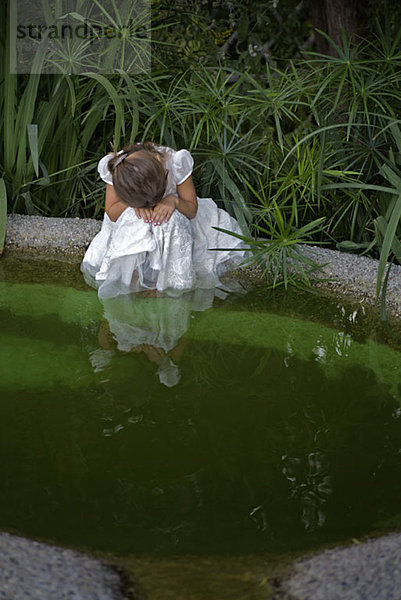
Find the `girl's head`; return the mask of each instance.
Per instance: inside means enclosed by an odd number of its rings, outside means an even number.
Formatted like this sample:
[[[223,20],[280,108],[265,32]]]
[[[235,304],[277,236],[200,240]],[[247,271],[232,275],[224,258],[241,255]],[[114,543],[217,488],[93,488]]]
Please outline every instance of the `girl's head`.
[[[144,142],[125,147],[122,153],[114,155],[107,164],[113,179],[113,184],[116,194],[120,200],[129,206],[137,208],[147,208],[155,206],[164,196],[167,182],[167,173],[163,165],[162,156],[151,142]]]

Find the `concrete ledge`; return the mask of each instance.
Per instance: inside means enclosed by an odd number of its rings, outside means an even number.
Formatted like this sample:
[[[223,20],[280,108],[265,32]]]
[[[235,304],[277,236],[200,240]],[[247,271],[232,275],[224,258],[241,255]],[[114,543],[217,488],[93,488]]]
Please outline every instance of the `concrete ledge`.
[[[122,589],[122,583],[120,577],[114,568],[98,560],[78,552],[30,540],[5,533],[0,533],[0,597],[5,600],[67,600],[72,598],[76,600],[123,600],[127,598]]]
[[[296,562],[288,579],[282,584],[279,599],[303,600],[399,600],[401,596],[401,534],[394,534],[348,547],[329,550],[312,557]]]
[[[54,218],[34,216],[16,215],[8,215],[6,231],[5,249],[16,249],[24,251],[41,253],[48,255],[67,255],[82,258],[85,251],[91,241],[101,227],[102,222],[92,219],[66,218]]]

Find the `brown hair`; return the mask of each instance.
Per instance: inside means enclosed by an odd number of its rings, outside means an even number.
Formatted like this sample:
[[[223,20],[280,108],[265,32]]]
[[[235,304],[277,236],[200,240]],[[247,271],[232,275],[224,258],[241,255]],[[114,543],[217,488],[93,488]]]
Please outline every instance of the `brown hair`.
[[[163,164],[163,153],[158,150],[152,142],[144,142],[126,146],[120,154],[115,153],[108,163],[108,168],[112,176],[116,194],[120,200],[129,206],[137,208],[146,208],[155,206],[163,197],[166,189],[167,173]]]

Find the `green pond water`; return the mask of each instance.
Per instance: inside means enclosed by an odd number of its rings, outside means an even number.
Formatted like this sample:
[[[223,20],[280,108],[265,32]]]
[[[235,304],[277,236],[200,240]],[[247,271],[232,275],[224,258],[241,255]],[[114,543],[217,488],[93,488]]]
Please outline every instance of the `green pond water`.
[[[101,304],[96,293],[83,282],[77,264],[5,258],[0,261],[0,309],[1,331],[0,360],[0,528],[58,543],[119,554],[186,555],[237,555],[297,551],[401,525],[401,337],[395,329],[385,330],[363,307],[312,295],[257,292],[213,299],[203,295],[184,299],[124,296]]]

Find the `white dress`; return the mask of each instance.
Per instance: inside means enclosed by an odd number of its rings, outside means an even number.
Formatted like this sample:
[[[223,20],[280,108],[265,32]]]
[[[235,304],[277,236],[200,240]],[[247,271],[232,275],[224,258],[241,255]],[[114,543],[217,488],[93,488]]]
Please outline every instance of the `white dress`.
[[[122,294],[152,289],[174,295],[197,288],[213,288],[221,286],[220,277],[226,270],[241,262],[245,254],[244,250],[234,251],[233,248],[244,248],[243,242],[236,237],[217,231],[212,227],[217,227],[241,234],[240,226],[227,212],[219,208],[211,198],[198,198],[198,211],[196,217],[190,220],[176,209],[168,222],[158,226],[145,222],[137,217],[134,209],[128,206],[114,223],[105,213],[101,230],[92,241],[85,254],[81,268],[87,282],[96,287],[100,298],[110,298]],[[172,194],[177,195],[177,186],[185,181],[192,173],[194,159],[186,149],[177,151],[166,147],[158,147],[164,154],[163,161],[168,173],[165,196]],[[99,161],[98,170],[101,178],[107,183],[112,184],[112,177],[106,165],[112,155],[108,154]],[[225,250],[212,250],[218,248]]]

